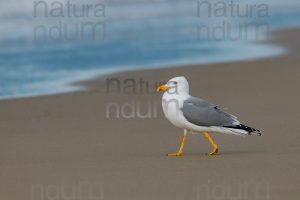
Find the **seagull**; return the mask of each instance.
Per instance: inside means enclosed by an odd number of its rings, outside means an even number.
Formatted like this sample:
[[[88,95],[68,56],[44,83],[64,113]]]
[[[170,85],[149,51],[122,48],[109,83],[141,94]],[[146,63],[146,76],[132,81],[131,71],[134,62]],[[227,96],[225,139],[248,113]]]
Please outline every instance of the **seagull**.
[[[177,153],[166,154],[169,156],[181,156],[186,142],[187,133],[197,133],[204,134],[213,147],[213,151],[209,155],[218,155],[218,145],[214,141],[210,135],[211,132],[237,135],[241,136],[252,135],[261,136],[261,132],[258,130],[245,125],[238,121],[237,117],[222,110],[219,106],[199,98],[194,97],[189,94],[189,83],[185,77],[181,76],[182,77],[175,77],[171,79],[165,84],[158,87],[156,91],[164,91],[162,98],[162,106],[165,117],[175,126],[184,130],[181,145]]]

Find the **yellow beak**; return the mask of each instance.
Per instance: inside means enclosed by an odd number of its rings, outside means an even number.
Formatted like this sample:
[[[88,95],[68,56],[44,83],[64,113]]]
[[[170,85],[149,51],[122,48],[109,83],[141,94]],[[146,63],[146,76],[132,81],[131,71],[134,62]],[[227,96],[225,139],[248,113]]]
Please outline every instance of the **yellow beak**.
[[[162,91],[166,91],[170,88],[166,85],[162,85],[157,88],[157,92]]]

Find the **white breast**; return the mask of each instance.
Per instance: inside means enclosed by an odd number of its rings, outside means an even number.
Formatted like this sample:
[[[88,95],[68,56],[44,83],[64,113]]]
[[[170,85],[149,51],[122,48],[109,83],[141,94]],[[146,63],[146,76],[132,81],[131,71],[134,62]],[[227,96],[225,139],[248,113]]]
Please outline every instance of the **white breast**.
[[[162,99],[162,107],[166,118],[174,125],[180,128],[186,128],[184,123],[186,120],[184,117],[182,112],[181,109],[183,105],[183,101],[188,97],[184,97],[176,95],[171,95],[166,92],[165,92]]]

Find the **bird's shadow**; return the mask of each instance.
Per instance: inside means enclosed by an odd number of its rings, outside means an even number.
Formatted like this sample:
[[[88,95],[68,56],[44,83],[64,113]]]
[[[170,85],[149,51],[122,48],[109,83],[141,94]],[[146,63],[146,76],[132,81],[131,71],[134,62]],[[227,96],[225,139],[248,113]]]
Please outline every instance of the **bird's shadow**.
[[[226,151],[220,152],[216,155],[209,155],[209,153],[205,153],[189,152],[183,153],[183,157],[200,157],[217,158],[223,157],[236,156],[243,156],[247,155],[248,156],[261,155],[265,153],[264,151],[260,151],[256,150],[250,151],[250,150],[248,151]]]

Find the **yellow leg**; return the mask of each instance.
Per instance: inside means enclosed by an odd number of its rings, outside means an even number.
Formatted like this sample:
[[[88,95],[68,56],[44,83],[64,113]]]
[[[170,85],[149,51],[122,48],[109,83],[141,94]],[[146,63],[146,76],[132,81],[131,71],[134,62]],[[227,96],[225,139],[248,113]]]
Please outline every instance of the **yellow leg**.
[[[181,145],[178,152],[176,153],[172,153],[166,155],[168,156],[182,156],[183,149],[185,145],[186,141],[186,137],[187,131],[185,130]]]
[[[204,132],[204,135],[209,141],[212,145],[214,149],[213,150],[209,155],[217,155],[218,153],[218,146],[213,140],[209,134],[208,132]]]

